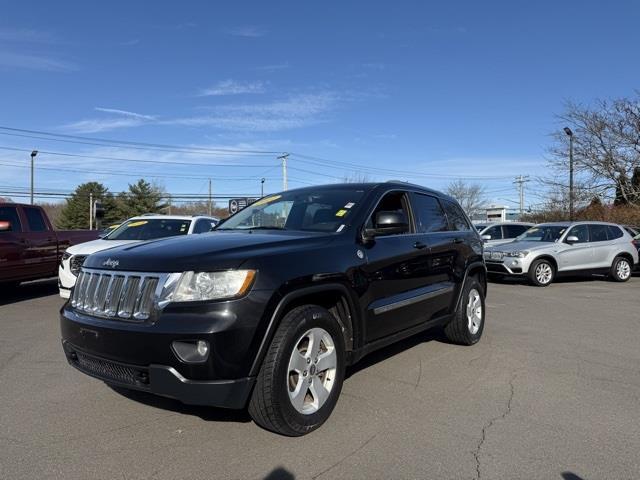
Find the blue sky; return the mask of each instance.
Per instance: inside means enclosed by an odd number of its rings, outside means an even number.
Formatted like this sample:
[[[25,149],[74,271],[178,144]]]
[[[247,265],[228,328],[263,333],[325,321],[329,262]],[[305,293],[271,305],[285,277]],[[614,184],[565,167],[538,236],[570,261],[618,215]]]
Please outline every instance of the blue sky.
[[[0,126],[70,135],[202,148],[292,152],[289,187],[329,182],[360,173],[372,180],[399,178],[441,189],[458,176],[485,185],[492,201],[510,204],[518,199],[512,177],[522,174],[534,177],[543,173],[550,133],[560,127],[554,116],[568,99],[588,103],[596,99],[631,95],[639,85],[640,3],[631,1],[445,2],[203,2],[4,2],[0,19]],[[156,180],[172,193],[206,193],[207,178],[213,178],[214,193],[257,193],[263,176],[267,193],[281,189],[282,179],[276,155],[216,155],[88,145],[0,134],[0,189],[29,187],[27,150],[82,155],[72,158],[43,153],[37,158],[36,189],[44,191],[70,191],[80,182],[98,179],[117,192],[141,175],[157,175]],[[545,194],[533,181],[527,185],[527,204],[537,204]],[[183,165],[107,160],[101,157],[190,163]],[[294,154],[322,158],[317,162]]]

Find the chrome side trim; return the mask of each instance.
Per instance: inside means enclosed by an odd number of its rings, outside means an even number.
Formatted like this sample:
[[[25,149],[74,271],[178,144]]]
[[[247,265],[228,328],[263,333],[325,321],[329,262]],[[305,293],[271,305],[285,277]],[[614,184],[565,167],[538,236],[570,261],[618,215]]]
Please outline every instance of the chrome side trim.
[[[407,299],[402,300],[386,305],[375,308],[372,312],[377,315],[410,305],[416,303],[444,294],[453,292],[454,288],[452,286],[440,288],[431,292],[424,293]]]

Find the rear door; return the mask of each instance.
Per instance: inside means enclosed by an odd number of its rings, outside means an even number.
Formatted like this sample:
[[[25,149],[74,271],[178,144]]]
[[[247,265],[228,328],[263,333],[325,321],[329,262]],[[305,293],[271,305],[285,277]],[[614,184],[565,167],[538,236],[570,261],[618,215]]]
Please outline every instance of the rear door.
[[[28,233],[27,250],[25,253],[25,261],[29,264],[34,275],[41,275],[43,276],[54,275],[57,269],[58,249],[57,238],[54,231],[50,229],[48,224],[41,209],[37,207],[24,206],[22,208],[27,225]]]
[[[22,231],[22,224],[16,207],[0,206],[0,221],[5,221],[10,223],[10,229],[5,231],[0,231],[0,282],[5,281],[10,281],[25,277],[25,272],[23,271],[24,257],[26,246],[25,240]]]
[[[593,268],[607,268],[611,266],[609,259],[609,253],[615,240],[609,239],[608,226],[604,224],[589,224],[590,235],[593,252]]]

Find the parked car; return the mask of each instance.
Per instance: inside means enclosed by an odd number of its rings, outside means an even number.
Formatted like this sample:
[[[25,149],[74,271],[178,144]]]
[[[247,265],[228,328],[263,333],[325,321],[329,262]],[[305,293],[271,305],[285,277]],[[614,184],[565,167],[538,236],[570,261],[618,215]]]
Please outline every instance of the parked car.
[[[533,223],[519,222],[500,222],[487,225],[485,228],[480,231],[480,235],[486,246],[492,246],[507,243],[512,241],[533,226]]]
[[[526,276],[532,284],[539,286],[547,286],[552,283],[555,277],[562,274],[579,272],[591,274],[596,273],[607,274],[614,280],[622,282],[629,280],[632,270],[639,260],[638,252],[628,232],[618,225],[601,222],[562,222],[536,225],[519,237],[513,242],[485,249],[484,254],[488,271],[491,276]]]
[[[255,422],[271,431],[293,436],[303,435],[319,427],[328,418],[340,395],[346,367],[370,352],[431,327],[442,326],[449,341],[465,345],[476,344],[484,332],[486,275],[479,235],[454,199],[429,189],[400,182],[376,184],[340,184],[292,190],[262,198],[226,220],[212,234],[187,236],[118,247],[89,256],[60,318],[63,347],[71,366],[111,384],[175,398],[185,403],[233,408],[247,408]]]
[[[9,203],[1,203],[0,208],[0,283],[3,287],[10,286],[15,286],[22,282],[55,276],[58,264],[65,249],[72,245],[97,238],[97,231],[66,231],[54,230],[44,210],[40,206]]]
[[[640,256],[640,227],[634,226],[625,225],[624,227],[627,231],[633,238],[633,243],[636,248]],[[640,263],[638,264],[637,264],[635,268],[636,270],[640,270]]]
[[[59,287],[59,293],[62,298],[69,298],[71,290],[76,282],[77,276],[83,263],[88,255],[118,246],[155,239],[175,236],[210,232],[220,220],[216,218],[200,216],[196,217],[188,216],[147,215],[132,218],[114,228],[111,232],[96,240],[71,247],[64,252],[58,269]]]

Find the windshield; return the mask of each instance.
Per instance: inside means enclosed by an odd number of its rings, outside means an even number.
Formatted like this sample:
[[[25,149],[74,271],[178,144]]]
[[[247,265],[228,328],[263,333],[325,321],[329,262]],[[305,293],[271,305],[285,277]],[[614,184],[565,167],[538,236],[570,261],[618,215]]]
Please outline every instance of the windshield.
[[[316,192],[302,191],[284,192],[280,194],[265,197],[250,205],[225,221],[217,230],[241,230],[264,229],[315,231],[320,232],[334,232],[341,231],[343,227],[354,214],[358,204],[364,194],[364,190],[348,189],[322,189]]]
[[[516,241],[526,241],[549,242],[557,242],[568,227],[560,225],[541,225],[539,226],[534,226],[521,235],[516,238]]]
[[[170,219],[134,219],[126,222],[121,225],[106,237],[105,240],[148,240],[181,235],[185,235],[188,233],[191,221],[190,220]]]

